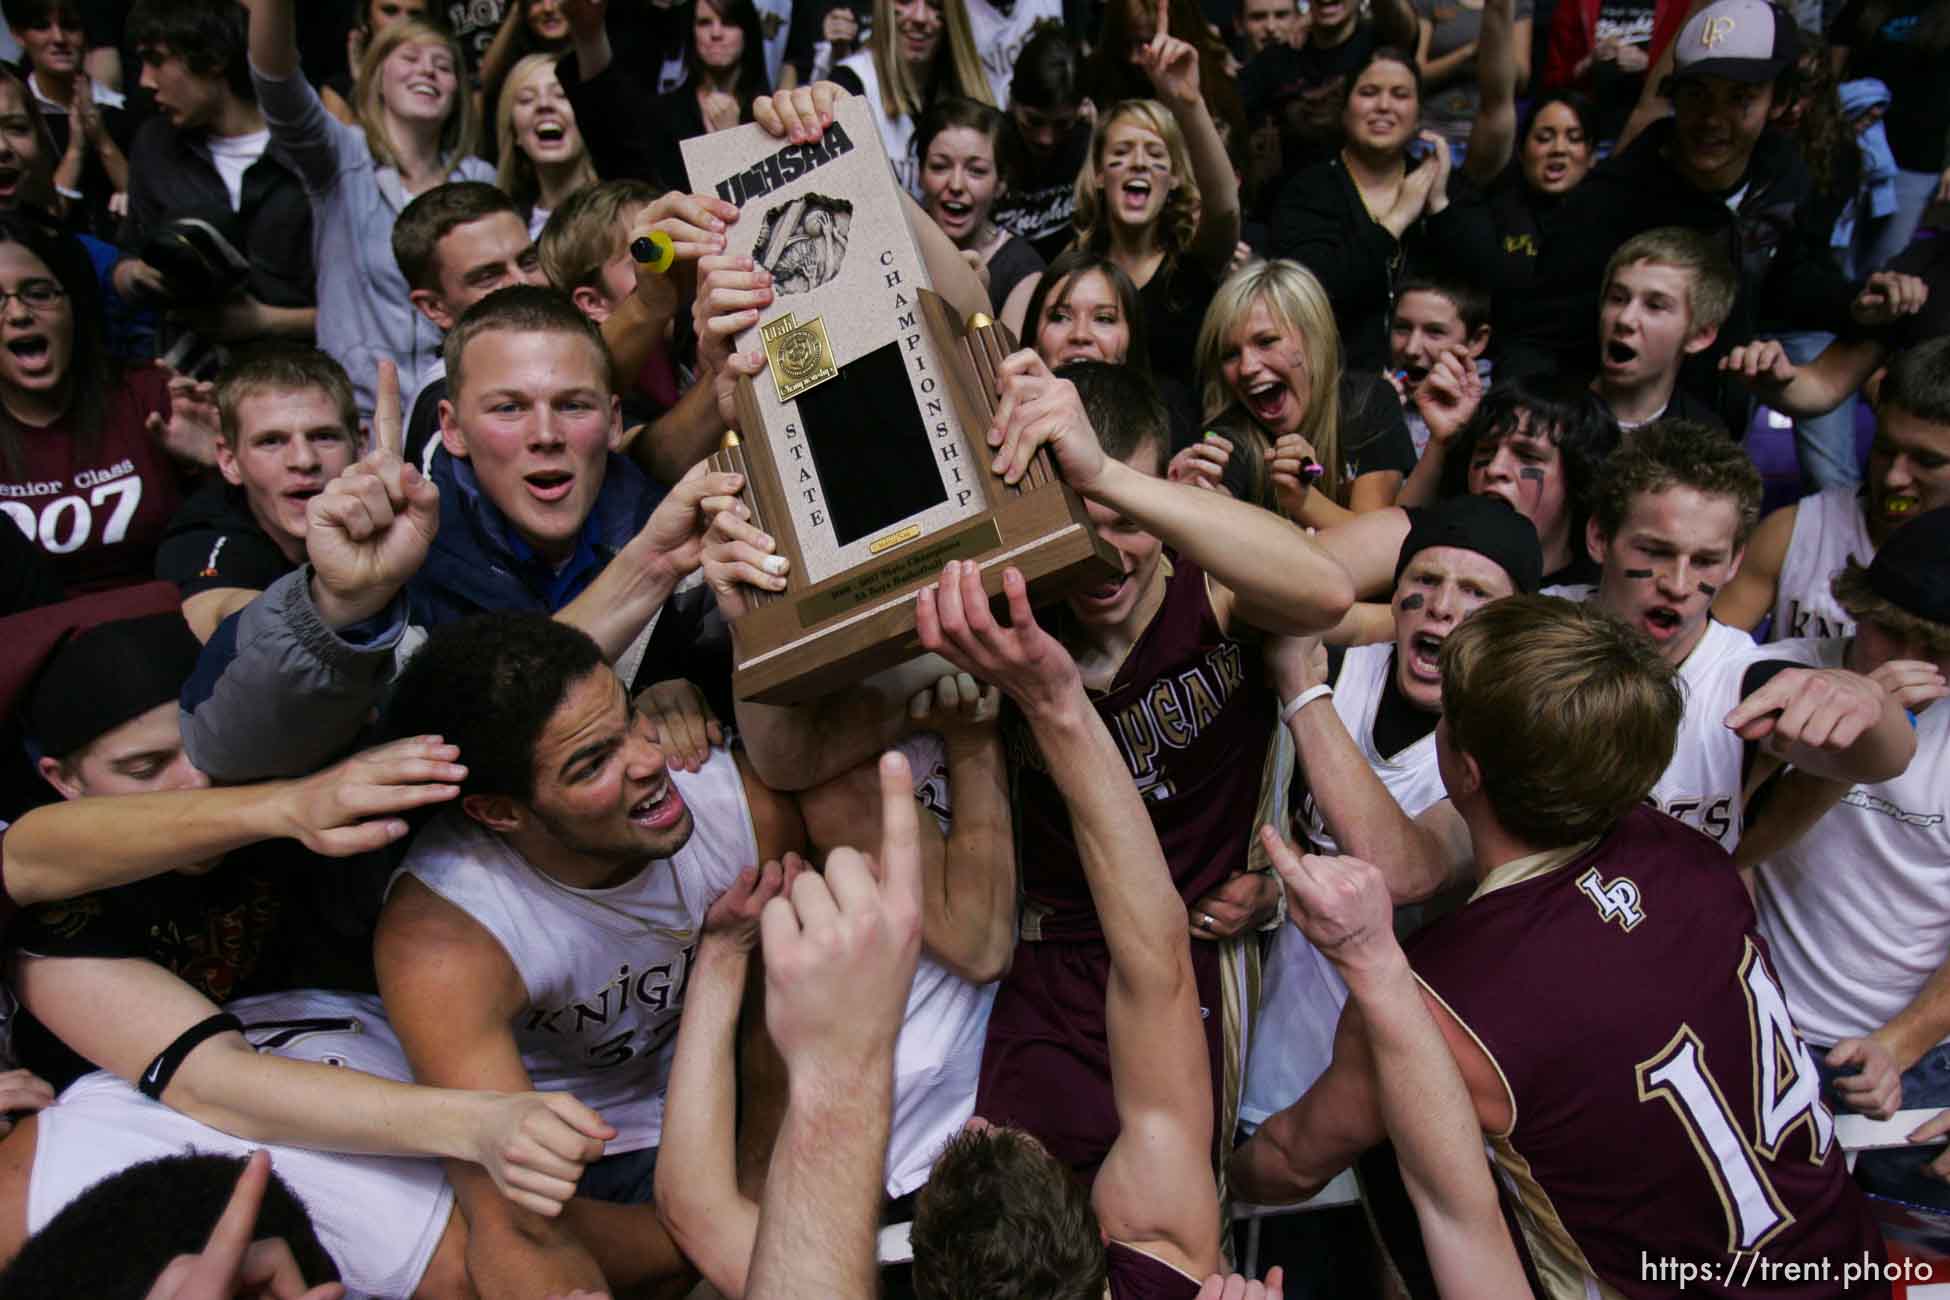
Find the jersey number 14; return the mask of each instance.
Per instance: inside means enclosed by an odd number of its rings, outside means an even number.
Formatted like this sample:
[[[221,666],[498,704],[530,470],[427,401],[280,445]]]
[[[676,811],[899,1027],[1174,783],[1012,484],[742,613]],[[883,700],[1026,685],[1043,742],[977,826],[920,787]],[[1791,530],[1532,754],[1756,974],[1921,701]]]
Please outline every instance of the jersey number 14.
[[[1793,1025],[1784,996],[1750,937],[1738,972],[1749,1010],[1755,1132],[1751,1139],[1741,1130],[1736,1111],[1705,1063],[1703,1040],[1685,1023],[1659,1053],[1636,1066],[1640,1102],[1661,1100],[1673,1107],[1714,1182],[1727,1212],[1729,1252],[1753,1252],[1793,1222],[1768,1178],[1767,1169],[1795,1129],[1806,1123],[1815,1164],[1825,1160],[1833,1143],[1835,1120],[1821,1099],[1819,1078],[1812,1056]]]

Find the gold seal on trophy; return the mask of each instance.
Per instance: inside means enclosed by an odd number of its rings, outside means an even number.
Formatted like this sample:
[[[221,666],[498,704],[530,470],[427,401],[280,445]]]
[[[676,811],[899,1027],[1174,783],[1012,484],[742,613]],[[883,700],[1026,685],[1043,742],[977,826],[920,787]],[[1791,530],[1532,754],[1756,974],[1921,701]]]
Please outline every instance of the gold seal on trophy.
[[[822,318],[814,317],[802,323],[797,321],[792,312],[761,325],[760,331],[780,403],[788,402],[838,374]]]

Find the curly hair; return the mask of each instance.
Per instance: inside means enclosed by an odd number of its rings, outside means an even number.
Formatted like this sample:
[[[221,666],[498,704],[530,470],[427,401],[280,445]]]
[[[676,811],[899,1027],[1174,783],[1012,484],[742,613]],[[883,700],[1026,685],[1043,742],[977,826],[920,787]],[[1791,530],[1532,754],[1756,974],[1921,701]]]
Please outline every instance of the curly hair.
[[[1161,137],[1166,145],[1173,185],[1158,219],[1158,241],[1165,251],[1165,262],[1157,274],[1166,274],[1196,235],[1201,197],[1184,137],[1173,112],[1156,99],[1123,100],[1100,118],[1091,138],[1090,150],[1075,182],[1074,247],[1105,253],[1110,245],[1109,221],[1098,178],[1110,129],[1121,121],[1131,120]]]
[[[1724,434],[1700,423],[1666,418],[1635,429],[1607,461],[1593,503],[1593,515],[1603,536],[1614,537],[1623,525],[1633,499],[1641,494],[1662,492],[1676,486],[1690,487],[1703,495],[1731,498],[1739,512],[1734,547],[1743,547],[1758,523],[1763,490],[1760,473],[1742,447]]]
[[[1872,589],[1869,583],[1867,569],[1852,558],[1831,579],[1830,589],[1837,603],[1858,624],[1872,624],[1900,637],[1918,643],[1933,657],[1950,656],[1950,626],[1925,619],[1902,608]]]
[[[1474,613],[1445,639],[1441,652],[1443,718],[1453,747],[1477,760],[1489,805],[1504,830],[1539,849],[1566,846],[1603,833],[1649,792],[1671,762],[1685,703],[1674,671],[1647,637],[1592,606],[1543,596],[1514,596],[1493,602]]]
[[[1493,447],[1523,428],[1548,438],[1557,449],[1564,468],[1568,509],[1568,537],[1573,548],[1581,550],[1592,499],[1603,465],[1619,444],[1619,428],[1601,401],[1583,384],[1569,379],[1540,376],[1518,377],[1495,382],[1445,458],[1437,495],[1444,498],[1466,494],[1471,467],[1485,448]]]
[[[469,771],[461,786],[463,794],[505,795],[526,803],[533,799],[536,784],[535,755],[542,734],[574,683],[605,666],[601,650],[584,632],[543,615],[502,613],[476,616],[436,627],[400,675],[386,718],[386,729],[392,736],[438,735],[459,748]]]
[[[911,1236],[915,1293],[930,1300],[1099,1300],[1106,1286],[1107,1262],[1088,1188],[1039,1145],[1017,1130],[991,1128],[963,1131],[947,1142],[918,1198]]]

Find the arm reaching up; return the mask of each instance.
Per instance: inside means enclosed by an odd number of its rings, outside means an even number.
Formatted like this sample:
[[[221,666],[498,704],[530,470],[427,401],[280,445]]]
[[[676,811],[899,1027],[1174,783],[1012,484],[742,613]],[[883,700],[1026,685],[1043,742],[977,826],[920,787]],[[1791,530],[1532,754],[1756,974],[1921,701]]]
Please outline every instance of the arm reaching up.
[[[1290,893],[1293,921],[1344,978],[1365,1025],[1382,1118],[1392,1138],[1440,1292],[1448,1300],[1524,1295],[1524,1275],[1499,1207],[1470,1094],[1393,931],[1393,905],[1379,870],[1355,858],[1299,855],[1268,827],[1261,837]]]
[[[823,875],[805,873],[789,894],[766,903],[760,921],[766,972],[766,1023],[788,1069],[790,1098],[766,1181],[747,1294],[755,1300],[785,1300],[814,1295],[842,1300],[868,1300],[877,1294],[874,1245],[892,1103],[894,1046],[920,951],[922,882],[918,846],[918,811],[905,759],[893,752],[881,758],[883,832],[879,860],[849,848],[829,856]]]
[[[1082,864],[1110,953],[1106,1019],[1114,1099],[1121,1130],[1098,1175],[1093,1194],[1102,1227],[1115,1239],[1153,1251],[1196,1277],[1213,1273],[1219,1260],[1217,1193],[1211,1169],[1212,1088],[1190,954],[1187,916],[1145,809],[1113,740],[1085,693],[1074,659],[1034,620],[1023,576],[1011,567],[1003,576],[1011,623],[1003,627],[991,615],[977,564],[949,563],[936,587],[922,590],[916,611],[921,643],[1010,695],[1026,717],[1070,810]]]

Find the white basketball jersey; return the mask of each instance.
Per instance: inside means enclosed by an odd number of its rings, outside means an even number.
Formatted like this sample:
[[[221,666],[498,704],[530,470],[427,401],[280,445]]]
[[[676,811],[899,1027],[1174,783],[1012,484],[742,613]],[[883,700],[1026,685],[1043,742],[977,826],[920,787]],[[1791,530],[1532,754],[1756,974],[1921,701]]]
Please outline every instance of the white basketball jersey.
[[[863,49],[840,61],[837,66],[852,71],[859,79],[863,88],[863,96],[870,105],[897,183],[918,201],[922,196],[919,181],[921,164],[912,151],[915,119],[911,116],[888,117],[882,104],[878,76],[870,49]]]
[[[1829,584],[1851,558],[1866,566],[1876,551],[1868,532],[1860,488],[1839,485],[1804,497],[1797,503],[1793,529],[1778,582],[1770,639],[1850,637],[1855,626],[1833,597]]]
[[[1763,864],[1755,876],[1759,921],[1796,1022],[1810,1041],[1823,1046],[1878,1030],[1909,1003],[1950,952],[1950,704],[1938,701],[1916,717],[1917,752],[1905,772],[1891,781],[1854,787],[1798,841]],[[1845,642],[1821,642],[1823,666],[1841,667]]]
[[[1333,1036],[1348,992],[1341,978],[1293,924],[1279,927],[1264,963],[1261,1006],[1240,1109],[1241,1122],[1257,1126],[1301,1097],[1331,1062]],[[1386,759],[1373,748],[1374,720],[1390,673],[1395,670],[1394,644],[1389,642],[1348,649],[1330,703],[1373,770],[1411,818],[1447,796],[1438,768],[1432,732]],[[1327,856],[1340,852],[1309,794],[1302,815],[1317,852]]]
[[[1741,700],[1744,674],[1758,661],[1783,659],[1806,665],[1815,662],[1814,642],[1790,641],[1758,647],[1747,633],[1711,619],[1704,635],[1678,670],[1685,706],[1672,761],[1649,795],[1649,801],[1669,815],[1706,833],[1730,852],[1738,845],[1742,826],[1745,742],[1724,723],[1725,718]]]
[[[241,1140],[140,1095],[130,1084],[108,1072],[94,1072],[69,1085],[54,1105],[41,1112],[27,1201],[27,1230],[36,1233],[93,1184],[142,1161],[190,1153],[247,1156],[261,1146],[269,1150],[274,1170],[306,1205],[322,1245],[336,1262],[352,1296],[404,1297],[416,1290],[451,1215],[453,1199],[438,1160],[337,1154]],[[359,1071],[406,1083],[412,1075],[378,999],[363,995],[307,991],[238,999],[224,1008],[244,1021],[246,1037],[262,1052]]]
[[[1052,20],[1060,23],[1063,19],[1061,0],[1017,0],[1000,4],[995,0],[968,0],[966,7],[975,49],[979,57],[996,106],[1006,110],[1010,103],[1010,85],[1017,59],[1039,21]]]
[[[893,1111],[885,1170],[887,1195],[898,1198],[925,1184],[939,1150],[972,1116],[982,1051],[997,984],[974,985],[945,968],[924,949],[919,958],[896,1045]],[[947,829],[952,805],[944,747],[935,733],[917,733],[897,745],[908,759],[918,801]]]
[[[571,888],[537,871],[499,837],[456,810],[441,815],[412,845],[400,874],[410,874],[473,918],[500,943],[523,980],[529,1001],[512,1028],[523,1062],[536,1090],[569,1092],[594,1109],[618,1132],[605,1151],[618,1154],[659,1145],[664,1100],[685,984],[706,910],[759,855],[737,765],[728,752],[715,749],[697,774],[669,771],[694,820],[694,833],[672,859],[655,861],[622,885],[600,890]]]

